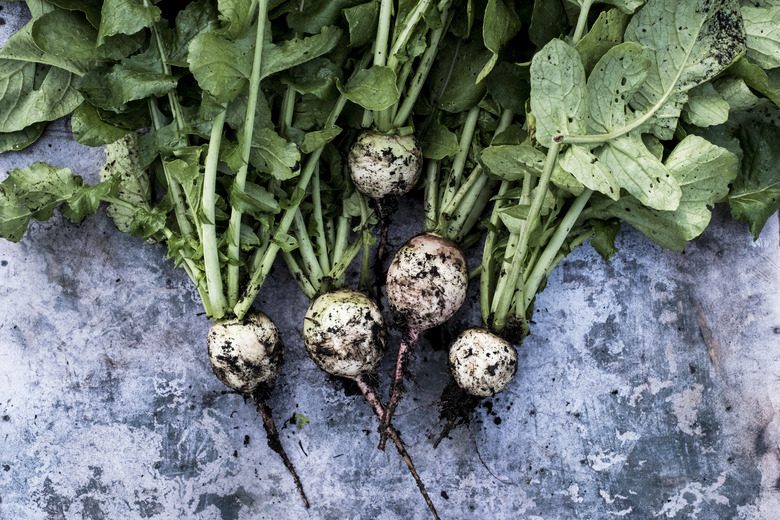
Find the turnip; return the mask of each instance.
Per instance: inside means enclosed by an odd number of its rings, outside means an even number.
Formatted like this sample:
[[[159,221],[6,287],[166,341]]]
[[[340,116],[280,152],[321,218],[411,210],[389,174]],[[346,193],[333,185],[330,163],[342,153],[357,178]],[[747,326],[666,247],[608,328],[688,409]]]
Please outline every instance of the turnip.
[[[512,380],[517,370],[518,354],[512,344],[483,328],[470,328],[460,333],[450,347],[448,359],[453,381],[445,389],[441,400],[442,404],[441,417],[447,421],[444,430],[434,444],[434,449],[439,443],[447,435],[459,418],[466,421],[476,405],[484,398],[492,396],[502,391]]]
[[[227,319],[215,322],[210,329],[208,335],[208,353],[214,373],[225,385],[253,399],[262,418],[268,441],[268,446],[280,456],[294,480],[305,506],[309,508],[309,503],[300,480],[294,467],[281,443],[271,410],[267,403],[268,397],[275,381],[281,372],[283,361],[283,345],[277,328],[268,316],[257,310],[247,314],[243,320]]]
[[[426,180],[426,218],[423,233],[412,238],[398,250],[389,267],[386,279],[386,292],[389,305],[402,330],[402,338],[399,348],[389,402],[382,426],[389,425],[404,391],[403,383],[406,366],[421,333],[446,322],[456,313],[465,300],[468,286],[469,274],[466,258],[459,243],[464,243],[487,202],[484,194],[491,181],[484,173],[481,166],[476,165],[467,176],[464,175],[468,153],[474,139],[480,108],[476,107],[468,112],[462,131],[460,149],[445,180],[438,178],[441,171],[435,163],[429,170]],[[498,121],[495,133],[500,133],[510,125],[513,115],[507,110]],[[384,448],[383,436],[378,447]]]
[[[334,376],[351,380],[355,382],[379,419],[383,418],[384,406],[366,377],[375,372],[385,351],[387,333],[382,315],[377,305],[363,293],[348,289],[342,289],[321,295],[312,301],[306,313],[303,331],[304,342],[310,356],[321,369]],[[439,518],[431,499],[398,433],[391,425],[385,429],[405,462],[434,517]]]
[[[422,153],[419,144],[413,134],[402,135],[381,133],[375,130],[366,130],[359,135],[350,149],[348,157],[349,170],[353,183],[360,192],[374,199],[380,200],[389,196],[400,196],[411,190],[419,180],[422,169]]]

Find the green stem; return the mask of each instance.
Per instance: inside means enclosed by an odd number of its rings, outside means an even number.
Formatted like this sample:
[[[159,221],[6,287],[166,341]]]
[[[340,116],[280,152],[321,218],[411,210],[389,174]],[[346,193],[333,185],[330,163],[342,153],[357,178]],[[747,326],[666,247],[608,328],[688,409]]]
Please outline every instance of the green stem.
[[[582,0],[582,4],[577,23],[572,39],[572,45],[576,45],[582,37],[585,31],[587,24],[587,20],[590,8],[594,0]]]
[[[307,275],[295,259],[291,252],[283,251],[281,253],[283,261],[284,261],[293,277],[306,296],[311,300],[317,295],[317,291],[311,283]]]
[[[335,263],[337,258],[340,258],[346,248],[347,248],[348,244],[350,228],[349,223],[349,217],[346,212],[346,208],[342,208],[342,214],[338,219],[336,226],[336,235],[332,252],[331,263]]]
[[[308,273],[311,284],[319,291],[321,287],[321,282],[323,275],[319,262],[308,234],[307,229],[299,206],[295,213],[292,225],[292,229],[298,243],[298,251],[301,257],[303,269]]]
[[[454,159],[451,171],[446,184],[442,199],[441,207],[446,207],[455,195],[459,187],[467,159],[469,150],[474,136],[480,110],[480,106],[474,106],[470,110],[465,121],[459,144],[459,151]]]
[[[376,39],[374,45],[374,55],[373,66],[386,66],[388,58],[387,54],[390,35],[393,4],[393,0],[381,0]],[[383,110],[374,112],[374,119],[377,129],[381,132],[388,132],[391,128],[390,113],[386,110]]]
[[[466,244],[466,237],[469,235],[480,220],[483,212],[492,198],[495,188],[496,182],[486,178],[485,185],[487,188],[478,190],[475,202],[464,220],[458,220],[454,223],[456,227],[452,227],[452,230],[447,233],[454,237],[454,241],[461,245],[462,248],[468,248],[470,244]]]
[[[312,180],[312,192],[313,213],[316,229],[316,234],[317,254],[322,273],[326,273],[330,271],[330,261],[328,255],[328,243],[326,235],[324,220],[322,210],[320,178],[320,169],[318,164],[315,170]]]
[[[508,313],[511,306],[522,269],[531,233],[536,225],[547,190],[553,169],[561,144],[561,139],[554,138],[548,151],[544,168],[532,201],[525,224],[522,228],[517,246],[512,253],[509,273],[499,280],[496,290],[496,298],[493,303],[493,320],[492,327],[494,331],[501,332],[506,324]]]
[[[212,317],[216,319],[221,318],[229,307],[223,291],[223,287],[216,231],[216,185],[219,154],[226,111],[222,111],[214,118],[206,160],[204,175],[202,206],[204,221],[201,226],[202,230],[202,242],[207,286],[212,310]]]
[[[287,85],[281,104],[280,121],[280,135],[289,140],[289,131],[292,126],[296,97],[296,91],[289,85]]]
[[[183,193],[178,183],[169,172],[167,165],[164,159],[160,156],[160,160],[171,197],[174,204],[174,213],[182,235],[186,238],[191,239],[195,239],[195,233],[191,223],[187,216],[188,212]],[[155,98],[148,98],[148,105],[154,128],[158,130],[164,126],[158,106]],[[194,223],[199,221],[190,209],[190,217]]]
[[[267,18],[268,0],[259,0],[258,19],[255,42],[252,70],[249,80],[249,86],[247,106],[241,140],[241,164],[234,180],[235,189],[243,192],[245,188],[252,143],[255,117],[260,87],[260,75],[266,22]],[[228,304],[231,308],[237,303],[239,294],[240,240],[240,232],[242,217],[242,211],[234,206],[231,211],[227,237],[228,241],[227,255],[229,260],[227,266],[227,298]]]
[[[494,293],[495,281],[493,277],[495,272],[493,268],[494,261],[493,256],[493,251],[498,237],[497,230],[500,222],[499,211],[502,206],[503,197],[509,187],[509,181],[502,181],[497,192],[497,199],[494,204],[494,208],[491,214],[483,248],[482,263],[482,273],[480,279],[480,307],[482,315],[482,321],[484,325],[488,325],[490,320],[491,302],[491,297]]]
[[[438,192],[439,188],[439,180],[440,162],[436,160],[430,160],[427,164],[425,185],[424,190],[424,206],[425,218],[423,231],[428,232],[433,231],[437,225],[439,212],[438,210],[439,198]]]
[[[394,69],[398,66],[398,54],[401,50],[408,42],[414,29],[433,0],[421,0],[411,14],[409,20],[395,41],[390,51],[387,61],[387,66]]]
[[[373,294],[373,288],[370,277],[370,256],[371,234],[369,230],[369,223],[370,214],[367,199],[361,194],[359,197],[360,202],[361,220],[361,230],[362,252],[363,250],[360,276],[359,281],[359,285],[365,288],[369,293]]]
[[[333,281],[333,285],[331,288],[339,287],[343,286],[343,278],[349,266],[363,246],[363,242],[362,238],[357,239],[345,250],[334,264],[328,275]]]
[[[250,308],[271,269],[275,258],[280,249],[279,243],[287,233],[300,203],[301,195],[298,202],[285,209],[276,231],[275,237],[269,245],[258,267],[250,275],[250,279],[242,297],[234,307],[234,312],[239,319],[243,317]],[[314,171],[319,161],[323,148],[319,147],[310,154],[298,180],[294,193],[299,194],[305,193]],[[331,128],[346,105],[347,98],[342,94],[337,100],[328,118],[323,126],[323,129]]]
[[[451,19],[447,12],[449,8],[449,1],[442,11],[442,26],[433,31],[429,39],[429,44],[421,59],[416,72],[410,84],[404,99],[397,112],[393,121],[393,127],[399,127],[404,125],[411,115],[414,106],[423,88],[426,79],[435,61],[439,44]]]
[[[523,312],[527,309],[536,293],[542,282],[549,274],[552,268],[554,260],[557,256],[566,239],[594,191],[586,188],[575,200],[570,207],[563,219],[557,224],[557,228],[550,239],[527,281],[525,284],[523,306]]]

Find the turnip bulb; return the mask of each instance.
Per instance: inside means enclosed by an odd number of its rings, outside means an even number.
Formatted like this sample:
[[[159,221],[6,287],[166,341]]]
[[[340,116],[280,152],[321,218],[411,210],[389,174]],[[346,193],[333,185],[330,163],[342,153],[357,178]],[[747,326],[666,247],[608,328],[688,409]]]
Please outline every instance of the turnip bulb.
[[[390,398],[382,423],[382,431],[389,425],[404,389],[403,383],[405,367],[421,332],[446,322],[456,313],[465,300],[468,283],[468,271],[466,259],[460,247],[453,241],[432,233],[426,233],[413,237],[398,250],[389,267],[386,280],[386,291],[388,302],[396,319],[405,329],[398,353]],[[383,450],[385,443],[385,436],[381,437],[379,447]]]
[[[280,373],[283,362],[283,345],[277,328],[268,316],[259,311],[247,314],[243,320],[231,319],[217,321],[212,326],[208,334],[208,353],[214,373],[225,385],[241,393],[253,393],[262,383],[271,386]]]
[[[329,374],[339,377],[355,378],[359,376],[376,370],[385,351],[387,334],[383,318],[377,305],[363,293],[348,288],[323,294],[316,298],[309,307],[304,318],[303,336],[306,347],[311,357],[320,368]]]
[[[365,195],[374,199],[382,199],[388,196],[400,196],[411,190],[419,179],[422,168],[422,154],[420,146],[413,134],[402,135],[381,133],[374,130],[366,130],[360,134],[353,144],[348,155],[348,164],[351,177],[357,189]]]
[[[404,244],[395,255],[389,267],[386,282],[387,300],[395,316],[412,330],[423,331],[443,323],[450,319],[461,306],[465,300],[468,283],[468,272],[466,259],[460,247],[454,242],[434,234],[426,233],[414,237]]]
[[[478,397],[489,397],[503,390],[516,374],[518,357],[514,345],[482,328],[472,328],[464,331],[458,336],[451,346],[449,352],[449,364],[454,379],[459,386],[469,394]]]
[[[242,394],[251,396],[262,419],[267,436],[267,445],[279,455],[293,478],[297,489],[306,507],[310,506],[298,475],[282,444],[267,400],[276,379],[281,372],[283,361],[283,346],[278,329],[268,316],[258,310],[246,314],[243,320],[227,319],[214,322],[208,334],[208,353],[214,374],[227,386]]]

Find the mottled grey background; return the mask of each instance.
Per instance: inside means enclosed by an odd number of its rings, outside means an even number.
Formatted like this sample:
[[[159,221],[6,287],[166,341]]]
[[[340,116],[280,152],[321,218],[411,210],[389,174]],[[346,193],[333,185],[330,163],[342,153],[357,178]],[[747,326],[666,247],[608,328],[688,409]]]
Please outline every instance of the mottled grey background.
[[[425,519],[430,514],[395,450],[377,451],[376,423],[362,397],[347,396],[304,355],[300,330],[307,302],[282,268],[275,270],[256,303],[279,324],[287,347],[287,362],[272,399],[283,442],[300,473],[313,507],[305,510],[280,459],[267,448],[260,420],[252,405],[230,392],[212,375],[204,350],[209,322],[187,277],[165,260],[165,248],[122,234],[102,212],[76,227],[57,215],[49,223],[34,223],[18,245],[0,241],[0,519],[72,519]],[[760,239],[754,243],[745,226],[728,220],[725,208],[718,208],[712,226],[683,252],[664,251],[628,227],[618,240],[619,254],[606,263],[588,246],[577,249],[556,269],[538,302],[532,333],[521,348],[518,378],[506,391],[478,410],[469,429],[459,428],[434,451],[431,446],[441,427],[435,404],[446,381],[445,352],[424,339],[411,367],[417,377],[395,420],[443,518],[599,519],[612,518],[776,519],[780,517],[780,260],[778,218],[773,216]],[[0,180],[7,170],[41,160],[68,167],[95,182],[103,151],[74,144],[66,121],[58,121],[31,149],[0,155]],[[393,248],[418,229],[419,206],[400,213],[390,237]],[[23,4],[0,3],[0,42],[23,21]],[[479,320],[474,292],[447,329],[453,333]],[[388,355],[380,377],[386,390],[392,359]],[[299,430],[291,419],[301,413],[311,420]]]

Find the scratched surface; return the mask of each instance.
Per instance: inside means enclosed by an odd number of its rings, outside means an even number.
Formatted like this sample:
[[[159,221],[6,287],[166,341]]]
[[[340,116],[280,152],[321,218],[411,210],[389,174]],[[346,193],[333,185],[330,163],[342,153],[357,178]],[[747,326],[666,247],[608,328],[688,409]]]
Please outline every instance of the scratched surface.
[[[267,447],[257,412],[238,395],[228,393],[211,373],[204,350],[208,322],[187,277],[164,260],[164,250],[118,232],[102,212],[76,227],[57,216],[47,223],[34,223],[20,244],[0,243],[0,519],[193,519],[204,520],[283,519],[422,519],[430,517],[398,454],[376,450],[376,424],[366,404],[329,381],[302,352],[300,325],[307,303],[282,269],[275,271],[256,303],[278,323],[287,347],[287,363],[271,400],[285,445],[301,475],[313,507],[306,512],[283,465]],[[757,243],[719,207],[712,226],[683,252],[663,251],[629,228],[618,238],[619,254],[607,263],[585,245],[561,262],[539,299],[531,335],[520,349],[518,379],[503,393],[477,410],[469,429],[459,427],[434,452],[432,445],[441,428],[435,404],[446,381],[445,352],[425,338],[411,364],[416,379],[395,420],[443,518],[601,519],[612,518],[776,519],[780,506],[780,260],[778,218],[774,215]],[[41,160],[67,166],[93,182],[103,153],[71,142],[67,122],[59,121],[33,149],[0,155],[0,179],[7,170]],[[419,214],[419,205],[397,218],[390,242],[395,247],[418,228],[411,219]],[[475,291],[445,333],[477,324]],[[12,2],[0,14],[8,23],[0,30],[13,30]],[[309,418],[298,429],[295,414]],[[381,372],[381,383],[387,389],[388,373]]]

